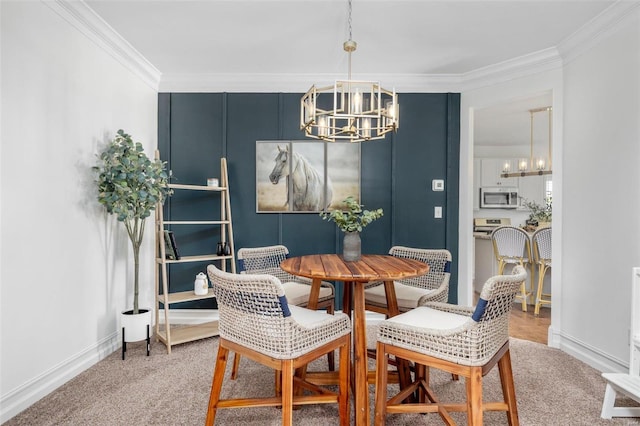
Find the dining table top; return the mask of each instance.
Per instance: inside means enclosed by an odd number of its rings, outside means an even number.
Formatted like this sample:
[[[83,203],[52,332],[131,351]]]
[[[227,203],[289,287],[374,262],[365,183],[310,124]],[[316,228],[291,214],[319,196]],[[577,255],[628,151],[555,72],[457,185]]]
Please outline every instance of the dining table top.
[[[285,259],[280,265],[283,270],[292,274],[309,278],[320,278],[330,280],[361,282],[368,282],[374,280],[396,280],[413,277],[425,274],[429,271],[429,265],[416,260],[397,257],[389,255],[363,254],[358,261],[345,261],[342,255],[334,254],[313,254]]]

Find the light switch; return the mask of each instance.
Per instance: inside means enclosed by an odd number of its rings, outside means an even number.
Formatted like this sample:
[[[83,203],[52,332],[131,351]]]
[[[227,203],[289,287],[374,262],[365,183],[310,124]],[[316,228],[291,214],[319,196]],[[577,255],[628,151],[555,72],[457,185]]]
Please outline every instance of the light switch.
[[[434,209],[434,218],[442,218],[442,207],[440,206],[435,206]]]
[[[432,191],[444,191],[444,180],[442,179],[433,179],[432,182]]]

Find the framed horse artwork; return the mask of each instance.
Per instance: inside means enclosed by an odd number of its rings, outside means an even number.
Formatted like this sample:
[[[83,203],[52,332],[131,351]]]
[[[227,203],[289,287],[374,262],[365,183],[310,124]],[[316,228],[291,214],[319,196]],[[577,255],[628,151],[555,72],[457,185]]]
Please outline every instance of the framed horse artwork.
[[[360,144],[317,142],[319,141],[273,140],[271,141],[256,141],[256,212],[261,213],[305,213],[344,208],[341,201],[350,195],[359,200],[360,196]]]

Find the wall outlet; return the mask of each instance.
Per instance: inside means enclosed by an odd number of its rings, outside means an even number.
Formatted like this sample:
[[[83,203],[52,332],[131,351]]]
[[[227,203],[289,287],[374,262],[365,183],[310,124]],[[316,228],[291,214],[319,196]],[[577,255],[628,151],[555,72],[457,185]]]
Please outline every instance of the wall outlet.
[[[442,207],[440,206],[435,206],[434,209],[434,218],[442,218]]]

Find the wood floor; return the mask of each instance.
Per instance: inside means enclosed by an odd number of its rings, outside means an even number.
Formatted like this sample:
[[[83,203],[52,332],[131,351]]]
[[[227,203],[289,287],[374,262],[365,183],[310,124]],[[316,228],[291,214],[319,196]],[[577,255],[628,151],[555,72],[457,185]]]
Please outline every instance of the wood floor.
[[[542,307],[538,316],[534,316],[534,306],[529,306],[527,312],[523,312],[520,303],[515,303],[511,311],[509,330],[510,336],[521,339],[547,344],[548,329],[551,321],[551,307]]]

